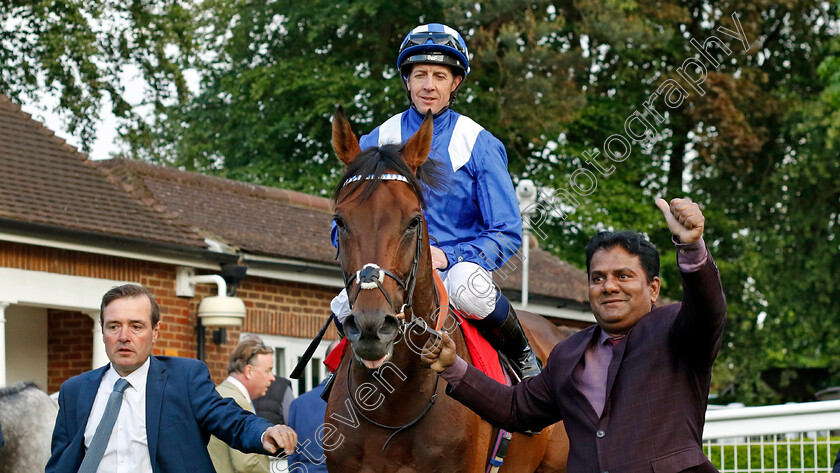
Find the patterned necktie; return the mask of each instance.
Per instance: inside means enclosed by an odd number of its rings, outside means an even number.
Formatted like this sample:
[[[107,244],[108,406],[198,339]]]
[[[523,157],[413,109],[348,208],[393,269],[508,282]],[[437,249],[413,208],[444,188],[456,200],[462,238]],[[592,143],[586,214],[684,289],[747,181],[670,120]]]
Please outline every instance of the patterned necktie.
[[[99,424],[88,448],[79,470],[79,473],[95,473],[104,454],[121,407],[124,392],[130,384],[126,379],[121,378],[114,384],[114,389],[109,397]]]

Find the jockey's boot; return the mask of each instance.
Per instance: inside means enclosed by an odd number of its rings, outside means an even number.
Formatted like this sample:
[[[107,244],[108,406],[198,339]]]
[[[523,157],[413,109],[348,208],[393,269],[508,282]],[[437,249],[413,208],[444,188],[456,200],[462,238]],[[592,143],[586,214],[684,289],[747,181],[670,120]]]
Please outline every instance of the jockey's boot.
[[[541,372],[541,364],[534,353],[512,306],[509,305],[508,315],[499,327],[490,327],[484,324],[478,324],[482,332],[494,348],[499,349],[507,356],[521,380],[535,376]]]

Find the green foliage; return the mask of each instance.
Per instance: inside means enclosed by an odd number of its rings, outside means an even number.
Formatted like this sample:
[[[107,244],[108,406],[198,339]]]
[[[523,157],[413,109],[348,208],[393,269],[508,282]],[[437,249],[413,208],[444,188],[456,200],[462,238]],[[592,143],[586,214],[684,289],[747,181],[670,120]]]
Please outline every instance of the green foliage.
[[[164,106],[184,103],[189,96],[183,71],[192,61],[194,25],[192,21],[195,6],[178,0],[118,2],[102,0],[43,0],[21,1],[0,0],[0,91],[21,102],[39,98],[46,91],[55,91],[60,99],[56,109],[65,117],[69,131],[80,138],[83,150],[89,150],[95,136],[94,124],[106,103],[110,103],[115,115],[135,129],[155,130]],[[134,74],[137,70],[150,85],[149,91],[139,103],[131,104],[126,100],[124,76]],[[151,126],[137,109],[152,110]]]
[[[822,438],[815,440],[806,439],[802,442],[772,441],[762,444],[755,441],[749,445],[731,445],[724,444],[704,445],[703,450],[709,460],[721,471],[775,471],[789,473],[799,473],[821,471],[829,473],[835,459],[835,452],[828,447],[829,439]],[[832,437],[831,442],[838,441]]]
[[[406,1],[173,0],[155,1],[0,0],[1,90],[22,101],[48,86],[58,90],[72,130],[89,146],[95,117],[106,101],[113,102],[130,156],[249,182],[327,194],[342,170],[330,147],[330,118],[339,104],[363,134],[409,104],[394,61],[403,35],[419,23],[443,22],[459,29],[469,40],[472,70],[452,108],[473,118],[506,144],[513,178],[533,178],[542,188],[544,211],[538,216],[541,244],[563,259],[583,267],[583,247],[596,230],[629,228],[645,232],[662,251],[663,296],[676,301],[682,297],[672,244],[654,198],[687,195],[700,203],[708,220],[705,238],[721,270],[729,306],[725,341],[714,369],[712,392],[722,401],[757,403],[785,400],[766,385],[760,374],[770,367],[828,368],[832,376],[822,384],[840,384],[840,288],[834,275],[840,262],[837,232],[840,216],[840,47],[836,33],[838,4],[805,0],[775,2],[584,0],[563,3],[547,0],[478,2],[462,0]],[[609,137],[626,134],[625,121],[636,113],[645,116],[655,133],[647,145],[632,140],[627,157],[613,160],[606,156]],[[702,43],[715,35],[731,52],[712,47],[718,66],[703,58],[707,73],[696,89],[679,74],[686,61],[699,55],[690,40]],[[136,70],[150,85],[141,106],[129,105],[122,76]],[[688,93],[680,105],[668,106],[654,94],[666,80],[673,80]],[[737,30],[731,14],[736,12],[750,48],[717,29]],[[191,93],[185,78],[188,72],[200,77],[200,87]]]

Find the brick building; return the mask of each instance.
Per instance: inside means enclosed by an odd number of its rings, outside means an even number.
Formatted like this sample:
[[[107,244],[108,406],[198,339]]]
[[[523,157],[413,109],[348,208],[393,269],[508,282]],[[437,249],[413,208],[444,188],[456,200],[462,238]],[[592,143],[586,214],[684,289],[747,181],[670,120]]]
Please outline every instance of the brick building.
[[[276,349],[278,375],[288,375],[311,339],[329,316],[329,301],[343,285],[329,237],[331,206],[327,199],[284,190],[253,185],[122,159],[92,161],[25,114],[5,96],[0,95],[0,386],[31,379],[49,392],[55,392],[68,377],[107,363],[98,320],[100,296],[112,286],[129,281],[149,287],[161,306],[162,326],[154,354],[204,358],[216,383],[225,378],[227,357],[242,333],[256,333]],[[531,245],[529,309],[559,324],[578,326],[595,322],[588,310],[586,274]],[[248,312],[241,327],[218,330],[197,327],[197,306],[203,298],[217,294],[215,285],[197,284],[194,298],[176,296],[178,273],[221,274],[245,303]],[[521,264],[507,267],[505,277],[495,279],[513,302],[520,298]],[[317,361],[295,387],[296,391],[308,390],[323,375]],[[244,280],[234,276],[236,267],[247,267]],[[338,336],[332,327],[325,339]],[[325,340],[315,358],[322,356]]]

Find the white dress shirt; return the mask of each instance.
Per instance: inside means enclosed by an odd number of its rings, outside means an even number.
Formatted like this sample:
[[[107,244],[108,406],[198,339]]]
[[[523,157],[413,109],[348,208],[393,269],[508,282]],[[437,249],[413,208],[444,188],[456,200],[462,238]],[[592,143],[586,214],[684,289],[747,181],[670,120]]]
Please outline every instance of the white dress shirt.
[[[239,389],[242,393],[251,406],[251,412],[255,414],[255,408],[249,393],[247,389],[238,379],[231,375],[230,375],[225,379],[228,381]]]
[[[143,365],[124,378],[130,383],[124,394],[120,410],[105,452],[97,470],[98,473],[116,473],[139,472],[152,473],[146,428],[146,387],[150,358]],[[109,397],[119,376],[112,365],[104,375],[100,383],[84,433],[85,448],[89,446],[102,417]]]

